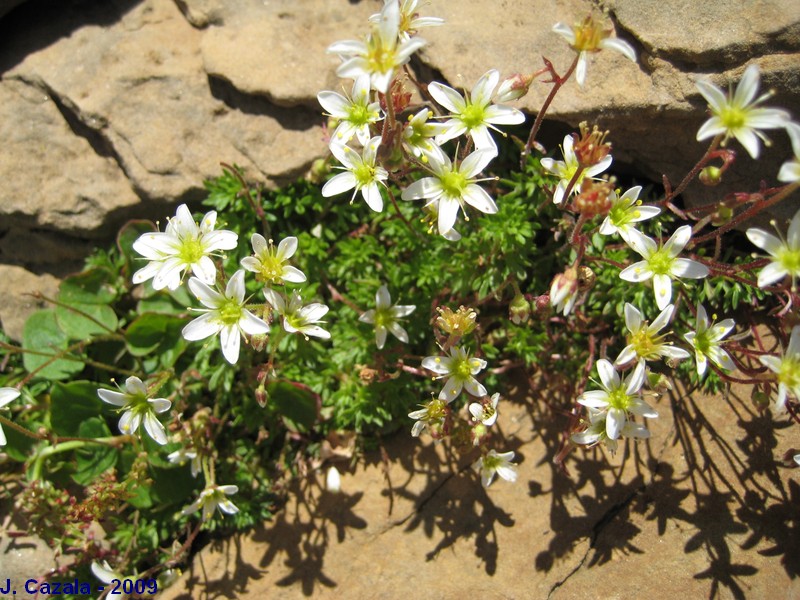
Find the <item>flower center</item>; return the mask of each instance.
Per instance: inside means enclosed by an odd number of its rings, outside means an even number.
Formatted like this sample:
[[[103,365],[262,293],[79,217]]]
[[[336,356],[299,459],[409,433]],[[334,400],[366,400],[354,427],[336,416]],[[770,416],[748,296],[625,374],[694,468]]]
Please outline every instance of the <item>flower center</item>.
[[[394,319],[393,319],[391,314],[389,310],[384,310],[376,309],[374,318],[374,322],[377,327],[386,327],[392,323]]]
[[[795,394],[800,384],[800,361],[793,358],[784,358],[780,365],[780,370],[778,374],[778,381],[786,386]]]
[[[708,353],[711,347],[711,343],[707,331],[697,332],[697,333],[694,339],[694,346],[697,352],[704,355],[708,355]]]
[[[353,103],[348,108],[348,121],[354,125],[361,126],[369,123],[372,117],[372,115],[367,106]]]
[[[628,208],[621,204],[613,205],[609,212],[609,217],[612,224],[617,228],[621,228],[631,223],[636,214],[635,212],[628,210]]]
[[[726,129],[730,131],[734,131],[744,126],[746,122],[746,112],[740,108],[729,106],[724,106],[719,116],[719,117]]]
[[[282,261],[277,258],[278,257],[271,253],[261,257],[261,269],[259,273],[264,280],[278,282],[282,281],[283,269]]]
[[[397,63],[395,48],[391,47],[385,47],[380,36],[376,34],[369,35],[367,46],[367,58],[369,69],[371,73],[386,73],[394,69]]]
[[[663,342],[663,336],[652,335],[648,332],[647,327],[642,327],[630,335],[628,340],[630,345],[632,345],[636,353],[640,358],[649,359],[655,358],[659,356],[658,351]]]
[[[468,130],[475,128],[481,125],[485,122],[485,107],[474,104],[468,104],[465,108],[460,116],[462,122]]]
[[[365,163],[361,163],[352,171],[359,188],[367,186],[375,180],[375,168]]]
[[[630,404],[630,397],[622,387],[618,387],[608,392],[608,402],[611,407],[627,411]]]
[[[234,300],[228,298],[217,310],[219,320],[225,325],[230,325],[237,324],[241,318],[242,314],[242,306]]]
[[[795,276],[800,275],[800,249],[794,250],[787,248],[782,248],[777,255],[777,261],[786,271]]]
[[[447,403],[444,401],[437,398],[431,401],[427,406],[427,418],[431,420],[439,420],[443,419],[446,415],[447,409]]]
[[[647,262],[654,274],[659,275],[666,275],[670,274],[674,259],[667,251],[661,248],[650,256]]]
[[[198,238],[186,238],[182,240],[178,256],[185,264],[190,265],[197,263],[205,254],[203,245]]]
[[[472,370],[471,365],[471,360],[465,360],[459,361],[454,370],[454,376],[462,380],[470,379]]]
[[[457,171],[452,171],[441,175],[440,180],[443,190],[448,197],[457,198],[457,199],[461,198],[467,185],[467,178]]]
[[[572,47],[578,52],[587,51],[599,51],[600,42],[608,36],[591,17],[587,17],[581,24],[573,28],[575,38],[575,42]]]

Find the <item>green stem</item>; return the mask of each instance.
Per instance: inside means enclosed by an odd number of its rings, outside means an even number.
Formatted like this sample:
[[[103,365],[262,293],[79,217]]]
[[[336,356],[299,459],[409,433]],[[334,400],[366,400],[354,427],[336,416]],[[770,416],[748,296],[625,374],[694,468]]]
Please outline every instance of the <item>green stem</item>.
[[[103,438],[68,438],[67,440],[59,442],[52,446],[48,446],[40,450],[35,457],[31,470],[28,477],[28,481],[35,481],[41,479],[41,473],[44,460],[53,455],[82,448],[88,444],[95,443],[116,446],[124,439],[128,439],[132,436],[115,436]]]

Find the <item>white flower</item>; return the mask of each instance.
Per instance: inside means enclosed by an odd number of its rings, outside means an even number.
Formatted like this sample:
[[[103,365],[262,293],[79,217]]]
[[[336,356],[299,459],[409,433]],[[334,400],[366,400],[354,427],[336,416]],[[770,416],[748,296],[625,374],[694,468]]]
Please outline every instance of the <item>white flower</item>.
[[[20,396],[20,391],[14,388],[8,387],[2,387],[0,390],[0,408],[5,406]],[[0,427],[0,446],[5,446],[7,442],[5,434],[1,425]]]
[[[586,391],[576,401],[584,406],[600,410],[606,413],[605,424],[606,436],[612,440],[617,440],[629,419],[629,413],[647,418],[655,418],[659,414],[641,399],[641,389],[645,380],[645,363],[640,361],[623,382],[611,362],[601,359],[595,364],[601,380],[602,390]]]
[[[501,82],[495,93],[494,100],[495,103],[503,103],[516,100],[526,95],[535,76],[531,75],[527,76],[517,73],[508,77]]]
[[[724,320],[719,323],[710,325],[706,311],[702,305],[697,304],[696,331],[688,332],[684,335],[685,340],[691,344],[695,351],[698,374],[702,379],[707,369],[707,359],[722,369],[729,371],[735,370],[735,365],[726,351],[720,347],[721,340],[728,335],[735,325],[734,320],[729,318]]]
[[[238,492],[238,487],[235,485],[218,485],[214,484],[205,488],[200,494],[197,500],[190,505],[181,510],[181,515],[188,515],[202,508],[202,520],[205,521],[209,520],[217,507],[222,512],[230,515],[238,513],[239,509],[226,497],[234,494]]]
[[[761,270],[758,276],[758,286],[762,288],[773,284],[781,280],[788,275],[791,277],[792,284],[794,288],[796,280],[800,275],[800,210],[792,217],[785,241],[759,228],[749,228],[746,232],[748,239],[754,244],[767,252],[772,257],[773,261]]]
[[[496,155],[497,147],[489,131],[490,128],[495,129],[494,125],[511,125],[523,123],[526,116],[520,111],[509,106],[491,104],[492,98],[500,76],[499,71],[492,69],[483,75],[466,97],[450,87],[434,81],[428,87],[429,94],[441,105],[451,112],[449,120],[444,123],[445,131],[437,136],[437,143],[441,145],[445,142],[466,133],[470,134],[477,149],[491,149]]]
[[[339,77],[354,79],[368,73],[372,88],[382,93],[387,94],[398,68],[408,62],[412,54],[426,44],[425,40],[418,37],[401,39],[400,35],[401,15],[399,2],[386,2],[371,32],[365,41],[350,40],[337,42],[331,45],[327,51],[341,56],[344,60],[336,72]]]
[[[410,314],[415,310],[416,306],[412,305],[392,305],[390,295],[386,286],[382,285],[378,290],[375,297],[376,301],[376,308],[368,310],[359,317],[359,321],[375,325],[375,336],[378,349],[383,349],[389,331],[403,343],[409,343],[408,335],[405,329],[399,325],[398,320]]]
[[[646,439],[650,437],[650,432],[644,425],[628,420],[619,432],[619,437],[616,439],[609,438],[607,434],[607,414],[605,410],[596,409],[589,407],[587,408],[589,419],[588,427],[584,431],[576,433],[571,436],[572,441],[578,444],[593,445],[602,442],[609,450],[613,456],[616,452],[618,447],[618,440],[624,438],[631,438]]]
[[[486,388],[473,377],[487,366],[487,361],[470,356],[465,350],[459,347],[452,347],[450,351],[450,357],[430,356],[425,358],[422,362],[423,367],[447,379],[444,387],[439,394],[439,399],[450,402],[458,396],[463,388],[471,395],[481,397],[487,394]]]
[[[379,102],[370,102],[370,77],[366,73],[356,78],[349,98],[333,91],[321,91],[317,96],[318,101],[331,117],[337,119],[339,123],[331,137],[332,143],[345,144],[355,135],[361,145],[365,146],[370,138],[370,125],[381,120],[382,116]]]
[[[761,363],[777,374],[778,386],[778,396],[773,404],[773,412],[777,415],[783,414],[786,410],[787,393],[791,393],[796,399],[800,399],[800,325],[795,325],[792,330],[789,343],[782,357],[767,355],[758,357]]]
[[[417,420],[413,425],[411,433],[413,437],[418,437],[426,427],[433,429],[438,428],[443,424],[448,413],[448,409],[447,402],[438,398],[433,398],[426,404],[422,405],[423,408],[412,412],[408,414],[409,418]]]
[[[552,30],[567,40],[570,45],[579,55],[576,71],[576,80],[580,87],[584,86],[589,52],[598,52],[604,49],[614,50],[636,63],[636,57],[634,49],[626,42],[618,38],[609,37],[611,31],[601,29],[600,24],[594,21],[591,17],[587,17],[583,22],[572,27],[559,22],[554,25]]]
[[[574,137],[569,134],[563,139],[562,152],[565,161],[557,161],[549,157],[541,159],[540,164],[546,170],[556,175],[559,179],[553,198],[554,204],[561,204],[569,184],[574,178],[580,167],[578,159],[574,151]],[[593,178],[607,169],[611,164],[613,159],[611,155],[607,155],[596,164],[581,171],[577,177],[571,189],[571,194],[578,194],[581,188],[581,184],[585,178]]]
[[[514,457],[514,451],[499,453],[492,449],[473,464],[473,469],[480,473],[482,486],[486,489],[491,484],[496,474],[507,481],[514,483],[517,478],[516,463],[510,462]]]
[[[167,444],[167,439],[164,427],[159,421],[155,415],[165,413],[171,406],[171,402],[163,398],[149,398],[147,388],[139,377],[131,376],[126,379],[124,392],[102,389],[97,390],[98,396],[104,401],[125,410],[118,424],[120,432],[124,434],[132,434],[138,431],[139,427],[143,423],[148,435],[159,444]]]
[[[598,230],[601,235],[611,235],[616,232],[625,240],[629,238],[629,233],[633,228],[631,224],[652,218],[660,214],[661,209],[654,206],[643,206],[641,200],[638,200],[638,196],[641,191],[642,186],[635,186],[626,191],[623,195],[618,197],[616,190],[610,193],[609,197],[611,204],[608,214]]]
[[[475,183],[483,180],[475,178],[496,155],[492,150],[485,149],[472,152],[458,165],[454,165],[446,155],[429,155],[429,165],[434,177],[425,177],[411,184],[401,194],[402,200],[428,199],[428,204],[438,203],[437,209],[439,234],[446,236],[453,229],[459,208],[464,212],[464,205],[468,204],[486,214],[495,214],[498,210],[496,204],[485,190]]]
[[[207,309],[194,309],[205,313],[192,321],[183,328],[182,335],[187,341],[198,341],[219,333],[223,356],[231,364],[236,364],[240,350],[240,336],[264,334],[269,332],[268,325],[245,308],[244,294],[245,296],[244,270],[238,269],[228,282],[224,293],[217,292],[197,278],[191,278],[188,283],[190,290]]]
[[[760,77],[758,65],[754,63],[747,67],[735,91],[729,90],[727,95],[719,88],[705,79],[698,79],[695,85],[709,104],[712,115],[701,127],[697,134],[697,141],[723,134],[723,145],[732,137],[736,138],[754,159],[758,158],[760,150],[759,138],[769,143],[767,138],[760,130],[765,129],[784,128],[790,120],[789,114],[785,110],[770,108],[759,108],[758,105],[771,96],[770,91],[757,98]]]
[[[183,448],[181,448],[167,455],[168,462],[178,465],[183,465],[190,461],[190,469],[192,477],[196,477],[200,473],[202,466],[200,457],[196,450]]]
[[[468,409],[473,418],[477,421],[486,426],[492,426],[496,421],[498,416],[497,407],[500,397],[499,393],[494,393],[488,402],[485,401],[480,403],[476,402],[470,403]]]
[[[444,131],[444,124],[428,121],[432,114],[429,108],[423,108],[413,116],[409,116],[408,121],[403,130],[403,142],[408,152],[409,152],[425,163],[429,161],[428,157],[432,154],[441,155],[442,151],[438,145],[432,140]]]
[[[694,279],[703,278],[709,274],[709,268],[693,260],[677,257],[690,240],[691,236],[691,225],[686,225],[678,228],[663,246],[659,247],[655,241],[634,229],[628,229],[626,243],[645,259],[635,263],[620,272],[620,278],[627,281],[636,282],[642,282],[652,278],[657,307],[662,310],[670,303],[672,296],[672,279],[682,277]]]
[[[683,349],[672,346],[670,342],[665,341],[666,334],[662,335],[658,334],[670,321],[674,308],[671,304],[664,308],[655,320],[650,324],[643,320],[641,312],[628,302],[624,308],[625,323],[629,332],[627,345],[616,359],[615,364],[622,365],[637,357],[640,362],[650,360],[655,360],[661,357],[676,360],[690,357],[689,353]]]
[[[444,24],[444,20],[437,17],[421,17],[416,11],[418,0],[400,0],[400,13],[399,38],[404,41],[410,39],[421,27],[439,26]],[[369,17],[370,22],[379,23],[382,14],[375,14]],[[397,0],[384,0],[385,4],[393,2],[397,4]]]
[[[297,238],[292,236],[284,238],[275,249],[272,240],[268,241],[258,233],[254,233],[251,237],[251,242],[255,256],[251,257],[246,257],[241,260],[241,266],[247,270],[256,273],[256,280],[271,283],[301,283],[306,281],[306,276],[298,269],[285,263],[296,253],[298,243]]]
[[[795,182],[800,181],[800,124],[791,122],[786,125],[786,129],[791,141],[794,157],[782,165],[778,175],[778,180],[784,182]]]
[[[132,279],[134,284],[139,284],[151,279],[153,288],[157,290],[165,288],[172,290],[179,288],[184,270],[191,270],[196,277],[208,284],[213,284],[216,278],[216,267],[210,256],[216,251],[234,249],[237,245],[237,234],[226,230],[214,230],[216,219],[216,212],[212,211],[206,214],[198,227],[187,206],[183,204],[178,207],[175,218],[170,219],[164,232],[145,233],[134,242],[133,249],[150,261],[146,266],[136,271]]]
[[[267,301],[283,318],[283,324],[284,330],[290,333],[300,332],[307,338],[311,336],[330,340],[331,334],[316,323],[322,323],[321,318],[330,310],[326,305],[319,303],[312,303],[306,306],[302,306],[302,298],[296,290],[291,293],[288,303],[281,294],[269,288],[265,288],[263,292]]]
[[[354,201],[356,194],[360,191],[365,201],[372,210],[379,212],[383,209],[383,202],[378,183],[382,184],[388,177],[388,171],[376,164],[377,151],[381,141],[380,136],[375,136],[364,146],[362,156],[348,146],[332,144],[330,148],[335,157],[344,165],[343,169],[345,172],[338,174],[325,183],[322,189],[322,196],[329,197],[354,189],[350,203]]]

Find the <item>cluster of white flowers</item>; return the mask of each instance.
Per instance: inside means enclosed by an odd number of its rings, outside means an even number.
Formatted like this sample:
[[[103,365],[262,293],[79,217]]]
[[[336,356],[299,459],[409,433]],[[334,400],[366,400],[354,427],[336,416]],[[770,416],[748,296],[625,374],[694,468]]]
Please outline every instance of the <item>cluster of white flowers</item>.
[[[607,215],[597,231],[603,235],[617,234],[642,259],[621,270],[620,278],[634,283],[651,282],[660,314],[649,325],[642,313],[630,303],[625,305],[625,320],[628,331],[628,342],[613,365],[603,358],[596,363],[603,390],[584,392],[577,401],[588,409],[584,430],[571,436],[574,442],[582,444],[605,443],[612,452],[616,450],[617,440],[624,437],[641,438],[650,436],[646,428],[629,420],[629,416],[655,417],[656,413],[640,401],[646,361],[662,360],[673,361],[689,357],[689,352],[675,346],[661,332],[673,318],[673,283],[685,279],[701,279],[711,274],[708,266],[696,260],[679,256],[690,243],[692,235],[691,225],[680,226],[663,244],[635,229],[634,224],[656,217],[662,210],[656,206],[645,206],[637,199],[642,187],[636,186],[621,195],[616,190],[610,191],[607,200]],[[731,139],[737,139],[753,158],[759,157],[759,140],[769,143],[763,129],[786,129],[795,157],[782,166],[777,178],[795,187],[800,178],[800,125],[793,123],[787,111],[759,106],[772,94],[758,95],[759,69],[755,63],[746,68],[737,88],[726,93],[705,79],[697,80],[697,88],[709,104],[711,116],[698,131],[697,140],[714,138],[714,144],[724,145]],[[793,293],[800,273],[800,214],[799,210],[790,222],[786,236],[776,236],[759,228],[749,228],[746,233],[751,242],[769,254],[771,262],[758,273],[757,285],[762,288],[779,284],[788,277]],[[716,323],[710,321],[705,307],[698,303],[695,309],[695,329],[682,336],[694,352],[698,375],[702,378],[711,364],[721,372],[732,372],[737,366],[722,344],[735,327],[735,320],[728,318]],[[567,193],[580,194],[582,179],[594,177],[610,165],[610,156],[590,167],[581,163],[573,148],[579,137],[574,135],[564,138],[564,162],[544,158],[542,165],[561,179],[554,193],[554,203],[561,203]],[[760,357],[761,362],[777,375],[778,392],[772,408],[777,415],[784,412],[788,393],[800,399],[800,329],[796,326],[783,356],[765,355]],[[576,285],[568,286],[568,271],[554,280],[550,296],[551,303],[567,315],[576,301]],[[635,364],[633,372],[622,383],[615,369]],[[557,30],[576,44],[577,33],[557,26]]]
[[[451,241],[461,237],[454,228],[459,211],[466,213],[467,205],[487,214],[495,214],[498,209],[493,199],[478,183],[485,180],[478,177],[499,152],[490,132],[498,125],[522,124],[525,117],[521,111],[501,103],[522,96],[530,82],[517,76],[500,82],[500,73],[493,69],[484,74],[469,92],[462,93],[440,82],[432,82],[427,89],[430,96],[439,106],[422,106],[404,122],[396,118],[392,89],[402,83],[401,69],[413,53],[425,45],[426,41],[416,35],[419,28],[443,24],[441,19],[417,15],[417,0],[386,0],[381,12],[370,19],[372,29],[364,41],[341,41],[330,45],[328,52],[341,56],[342,62],[336,74],[353,80],[350,96],[330,91],[319,92],[318,100],[335,124],[330,140],[330,151],[340,164],[342,171],[323,185],[323,196],[330,197],[352,190],[351,202],[359,192],[369,207],[376,212],[383,211],[383,191],[390,176],[380,159],[381,153],[405,152],[409,161],[427,169],[429,174],[406,187],[400,196],[404,200],[426,200],[425,210],[436,218],[440,235]],[[465,135],[476,150],[458,159],[451,159],[440,146]],[[381,111],[381,99],[392,105]],[[354,141],[362,147],[360,151],[350,145]],[[437,118],[442,118],[445,122],[433,122]]]
[[[329,308],[316,302],[304,307],[298,292],[294,290],[288,303],[281,293],[268,286],[304,283],[307,277],[300,270],[287,263],[297,250],[297,238],[291,236],[284,239],[276,246],[257,232],[250,237],[254,255],[242,259],[241,268],[233,274],[222,289],[217,279],[217,266],[211,258],[215,251],[236,248],[239,238],[234,232],[214,229],[216,222],[216,211],[205,214],[198,227],[186,205],[180,205],[174,218],[170,219],[165,232],[145,233],[134,243],[134,249],[150,262],[134,274],[133,283],[143,283],[151,278],[154,289],[168,288],[174,290],[181,284],[183,272],[190,270],[195,274],[188,280],[188,288],[204,307],[196,310],[203,313],[184,327],[182,334],[186,340],[196,341],[219,335],[223,356],[230,364],[238,362],[242,338],[269,334],[269,324],[247,308],[245,271],[254,273],[257,281],[265,284],[263,292],[269,305],[282,317],[285,331],[327,339],[331,335],[317,324]],[[265,306],[261,306],[261,314],[266,314]]]

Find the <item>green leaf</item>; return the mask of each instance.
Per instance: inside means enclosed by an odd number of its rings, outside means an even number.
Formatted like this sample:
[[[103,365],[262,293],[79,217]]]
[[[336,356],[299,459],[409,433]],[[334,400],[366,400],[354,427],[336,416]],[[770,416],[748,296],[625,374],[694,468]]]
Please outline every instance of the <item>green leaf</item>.
[[[110,304],[116,297],[116,292],[111,283],[114,279],[113,275],[105,269],[95,268],[68,277],[60,284],[58,297],[60,301],[70,304],[74,303],[85,304]]]
[[[84,448],[77,451],[76,456],[77,469],[71,478],[77,483],[85,486],[90,484],[97,477],[115,465],[119,454],[118,450],[110,446],[99,444],[89,444]],[[93,417],[80,424],[79,431],[80,437],[91,438],[104,438],[112,435],[104,420],[98,417]]]
[[[94,382],[86,381],[75,381],[67,384],[56,383],[51,393],[51,426],[56,434],[62,436],[80,436],[80,429],[83,422],[102,414],[103,404],[97,394],[98,387]]]
[[[198,486],[198,480],[192,477],[190,469],[186,466],[178,468],[171,466],[171,468],[151,468],[150,472],[153,482],[151,490],[151,495],[156,502],[167,505],[186,502],[195,495],[194,491]]]
[[[145,313],[132,322],[125,332],[126,345],[130,353],[135,356],[146,356],[154,353],[158,355],[163,366],[168,367],[172,366],[185,348],[186,343],[181,334],[185,320],[173,315],[154,313]]]
[[[286,382],[281,381],[273,383],[267,386],[269,397],[268,401],[277,409],[287,428],[293,431],[304,432],[310,431],[317,419],[317,403],[315,397],[309,392]]]
[[[26,321],[23,332],[23,349],[38,352],[48,353],[48,355],[25,353],[23,357],[23,364],[28,372],[32,372],[46,364],[38,373],[39,377],[51,380],[61,380],[69,378],[82,370],[84,366],[80,361],[57,358],[53,361],[53,356],[64,350],[68,347],[68,336],[60,327],[57,320],[55,309],[46,309],[32,314]]]
[[[115,331],[118,325],[118,317],[109,305],[81,303],[70,303],[69,306],[57,306],[55,310],[58,324],[70,339],[83,340],[95,335],[107,334]]]

